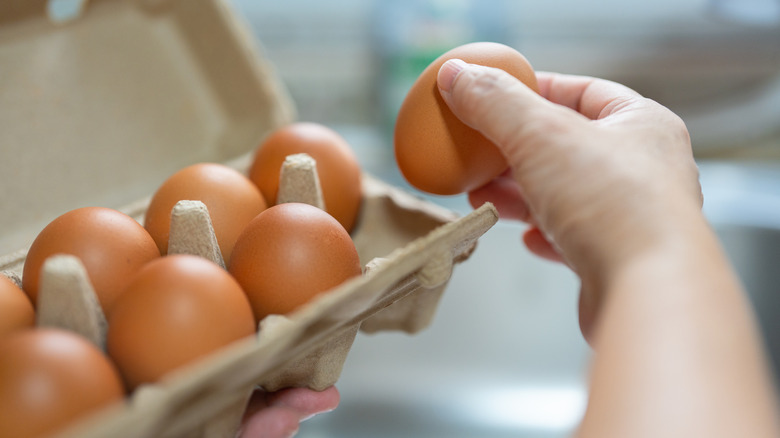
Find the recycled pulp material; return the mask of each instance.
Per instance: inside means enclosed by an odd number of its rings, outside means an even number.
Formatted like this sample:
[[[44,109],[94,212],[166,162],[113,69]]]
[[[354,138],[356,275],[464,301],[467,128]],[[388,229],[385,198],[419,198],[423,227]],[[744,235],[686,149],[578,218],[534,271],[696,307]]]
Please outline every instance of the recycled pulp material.
[[[93,0],[75,21],[55,25],[47,18],[45,0],[0,2],[0,65],[9,66],[0,100],[0,115],[6,122],[0,136],[5,159],[0,161],[0,229],[0,270],[19,282],[27,246],[45,224],[63,212],[85,205],[114,206],[141,221],[150,193],[168,176],[183,166],[202,161],[223,162],[245,171],[252,151],[269,131],[293,120],[292,104],[237,18],[223,0]],[[172,374],[158,384],[142,386],[124,403],[107,409],[60,436],[65,437],[233,437],[248,396],[256,385],[272,390],[288,386],[307,386],[319,390],[336,383],[357,331],[404,330],[413,334],[431,323],[438,300],[449,279],[454,265],[470,256],[478,238],[498,220],[495,209],[489,204],[462,218],[364,174],[361,218],[352,236],[367,272],[322,295],[291,315],[273,315],[263,320],[257,337],[237,343]],[[38,324],[73,328],[102,347],[106,327],[80,260],[66,256],[49,259],[44,270]],[[174,213],[173,252],[194,253],[221,263],[221,255],[216,251],[207,211],[198,203],[182,203]],[[318,202],[316,163],[307,172],[305,156],[302,166],[289,175],[292,199]]]
[[[272,315],[262,321],[257,338],[239,342],[206,359],[171,374],[160,383],[139,388],[124,405],[111,408],[73,430],[58,436],[63,438],[116,436],[119,430],[124,437],[182,437],[186,436],[233,437],[250,392],[257,383],[269,391],[289,386],[308,386],[315,389],[324,389],[336,382],[360,324],[379,311],[392,313],[394,305],[439,289],[449,279],[453,263],[467,258],[479,237],[497,221],[495,208],[487,204],[467,216],[442,225],[393,251],[384,258],[373,260],[366,275],[354,279],[322,295],[308,305],[289,315]],[[411,215],[423,213],[428,205],[367,176],[368,208],[383,208],[388,218],[407,210]],[[49,260],[48,265],[78,263],[76,258],[64,256]],[[354,240],[370,239],[359,228]],[[90,309],[99,309],[94,298],[81,299],[93,304]],[[77,278],[71,281],[72,271],[66,268],[68,281],[84,283]],[[409,230],[387,228],[391,234]],[[48,292],[42,290],[40,299],[44,302]],[[435,309],[425,309],[426,320]],[[415,319],[401,312],[402,320]],[[78,318],[80,325],[86,320]]]

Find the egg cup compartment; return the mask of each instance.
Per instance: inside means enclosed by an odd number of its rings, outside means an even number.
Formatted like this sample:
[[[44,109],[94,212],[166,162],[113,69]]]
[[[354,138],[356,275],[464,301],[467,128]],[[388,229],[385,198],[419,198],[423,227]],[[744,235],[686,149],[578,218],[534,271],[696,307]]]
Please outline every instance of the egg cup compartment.
[[[338,380],[360,325],[359,322],[344,328],[307,352],[301,357],[290,362],[276,373],[263,378],[258,382],[258,386],[270,392],[290,387],[299,387],[304,386],[314,390],[321,391],[335,384]],[[280,315],[270,315],[261,322],[258,334],[260,339],[266,336],[272,336],[274,331],[280,329],[290,323],[287,317]]]
[[[415,334],[427,328],[432,322],[440,299],[444,292],[451,276],[453,260],[446,254],[441,254],[417,271],[415,275],[420,287],[406,297],[379,311],[361,323],[360,330],[365,333],[371,334],[383,331],[401,331],[411,334]],[[387,259],[377,258],[366,267],[368,276],[382,265]]]
[[[387,262],[386,256],[397,247],[399,242],[407,242],[415,236],[427,234],[443,223],[454,221],[458,218],[455,213],[431,203],[424,202],[399,190],[387,191],[383,184],[368,176],[364,181],[364,209],[362,215],[362,226],[353,237],[366,267],[366,275],[371,275]],[[384,331],[401,331],[411,334],[417,333],[430,325],[435,315],[439,300],[446,288],[452,268],[452,258],[448,262],[446,254],[442,254],[432,259],[420,273],[421,286],[403,299],[384,308],[364,321],[360,327],[361,331],[368,334]],[[395,236],[389,237],[387,230],[394,230]],[[464,253],[461,257],[465,258],[471,253]]]

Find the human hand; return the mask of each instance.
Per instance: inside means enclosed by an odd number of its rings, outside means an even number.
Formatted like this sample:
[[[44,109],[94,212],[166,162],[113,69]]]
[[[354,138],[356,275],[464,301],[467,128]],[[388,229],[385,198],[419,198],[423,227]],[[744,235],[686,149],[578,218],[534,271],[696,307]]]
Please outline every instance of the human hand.
[[[507,158],[509,170],[492,182],[469,194],[474,206],[493,201],[502,217],[525,221],[532,225],[523,237],[528,249],[545,258],[564,261],[575,270],[583,281],[583,293],[580,300],[580,322],[583,333],[587,338],[601,300],[597,295],[612,272],[652,245],[661,245],[674,237],[677,215],[700,214],[702,198],[688,133],[683,122],[668,109],[619,84],[599,79],[548,73],[537,73],[540,89],[539,95],[502,70],[467,64],[459,60],[450,60],[439,70],[438,85],[444,99],[459,118],[494,142]]]
[[[253,394],[243,418],[240,438],[284,438],[294,436],[297,432],[301,422],[317,414],[330,411],[336,408],[340,399],[339,391],[333,386],[323,391],[319,392],[304,388],[290,388],[271,393],[260,390],[256,390]]]
[[[584,336],[597,352],[591,365],[588,406],[576,436],[584,437],[637,436],[780,436],[780,424],[775,389],[748,300],[715,235],[701,211],[702,198],[688,133],[682,121],[667,109],[621,85],[597,79],[538,72],[539,95],[500,70],[449,61],[439,71],[438,84],[444,98],[459,118],[491,139],[505,155],[510,171],[469,195],[473,205],[492,200],[502,216],[528,222],[531,226],[523,238],[529,249],[538,255],[567,262],[581,278],[580,325]]]

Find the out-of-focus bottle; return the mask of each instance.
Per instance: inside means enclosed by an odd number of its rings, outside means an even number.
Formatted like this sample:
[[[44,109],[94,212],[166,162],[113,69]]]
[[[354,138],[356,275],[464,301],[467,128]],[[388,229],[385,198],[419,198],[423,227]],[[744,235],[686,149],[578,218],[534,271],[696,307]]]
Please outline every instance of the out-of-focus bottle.
[[[379,67],[377,98],[381,108],[382,124],[392,136],[392,128],[400,105],[408,90],[424,68],[440,55],[450,49],[469,42],[480,41],[506,42],[507,30],[507,0],[402,0],[383,1],[376,1],[373,30]]]

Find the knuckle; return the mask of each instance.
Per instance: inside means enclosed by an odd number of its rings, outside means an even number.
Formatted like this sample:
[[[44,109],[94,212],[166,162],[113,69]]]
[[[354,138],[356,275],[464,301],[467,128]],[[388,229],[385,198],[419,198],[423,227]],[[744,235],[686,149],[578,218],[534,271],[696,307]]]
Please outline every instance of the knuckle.
[[[456,95],[464,107],[478,114],[482,114],[489,113],[492,108],[495,101],[503,98],[504,92],[508,85],[507,78],[502,75],[509,75],[500,70],[487,68],[469,69],[462,78],[459,78],[460,86]]]

